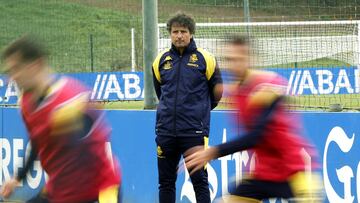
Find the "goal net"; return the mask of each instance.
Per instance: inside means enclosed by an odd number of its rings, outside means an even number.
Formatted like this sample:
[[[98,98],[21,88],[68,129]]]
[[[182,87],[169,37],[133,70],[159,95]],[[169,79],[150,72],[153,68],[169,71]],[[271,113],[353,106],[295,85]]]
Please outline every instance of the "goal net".
[[[358,99],[354,100],[359,92],[358,67],[360,63],[360,21],[300,21],[298,22],[265,22],[243,23],[197,23],[194,37],[198,47],[201,47],[213,53],[217,58],[219,65],[223,72],[226,72],[227,65],[223,57],[226,44],[225,41],[227,37],[236,34],[247,35],[251,37],[252,49],[256,57],[253,63],[253,67],[269,69],[276,72],[289,79],[288,94],[296,98],[296,104],[300,106],[309,107],[325,107],[335,103],[340,103],[343,107],[347,107],[351,108],[360,106]],[[158,24],[159,36],[158,47],[160,51],[170,47],[171,43],[169,39],[169,35],[165,24]]]

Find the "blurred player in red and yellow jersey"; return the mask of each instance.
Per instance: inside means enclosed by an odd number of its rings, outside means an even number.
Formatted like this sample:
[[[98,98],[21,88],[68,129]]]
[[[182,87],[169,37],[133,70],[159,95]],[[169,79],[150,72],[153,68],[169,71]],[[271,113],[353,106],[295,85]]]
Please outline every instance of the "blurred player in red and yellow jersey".
[[[249,178],[243,180],[241,184],[231,190],[229,195],[223,197],[221,201],[228,202],[259,202],[264,199],[273,198],[283,198],[291,200],[295,202],[321,202],[321,185],[318,175],[306,173],[306,165],[303,154],[303,149],[306,149],[313,156],[315,151],[295,129],[299,129],[300,125],[287,110],[284,99],[287,87],[287,81],[275,73],[255,70],[251,69],[250,60],[251,62],[250,48],[247,37],[235,36],[227,46],[226,59],[229,65],[229,68],[235,79],[235,84],[231,86],[235,108],[237,112],[235,120],[241,122],[245,132],[243,136],[239,136],[235,139],[226,143],[215,146],[205,150],[201,150],[193,149],[193,152],[185,159],[187,167],[193,172],[200,169],[205,162],[240,151],[247,150],[252,150],[256,155],[256,160],[255,169]],[[314,169],[318,166],[315,162],[311,164]]]
[[[29,134],[32,150],[24,168],[11,180],[6,182],[1,189],[1,194],[4,198],[9,197],[19,182],[25,178],[34,161],[38,157],[49,178],[44,188],[40,194],[27,202],[76,203],[90,203],[94,202],[107,203],[118,203],[121,178],[119,167],[107,147],[111,130],[105,121],[103,111],[96,109],[94,104],[89,102],[89,90],[78,81],[67,77],[56,78],[51,72],[46,62],[46,53],[41,45],[28,35],[15,41],[6,48],[3,54],[3,59],[5,63],[5,71],[11,79],[15,81],[22,90],[23,94],[20,102],[21,112]]]

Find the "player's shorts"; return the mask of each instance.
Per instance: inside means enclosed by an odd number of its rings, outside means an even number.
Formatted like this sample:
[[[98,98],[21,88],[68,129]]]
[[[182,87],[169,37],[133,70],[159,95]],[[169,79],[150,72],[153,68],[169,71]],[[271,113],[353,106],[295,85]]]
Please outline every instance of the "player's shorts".
[[[82,202],[80,203],[122,203],[121,198],[122,197],[121,193],[121,189],[116,185],[117,186],[112,186],[101,191],[100,192],[99,197],[97,200]],[[25,202],[28,203],[51,203],[42,189],[36,196]]]
[[[241,184],[235,188],[229,191],[230,195],[239,197],[239,199],[254,200],[254,202],[258,202],[264,199],[272,198],[274,197],[288,199],[295,197],[290,186],[288,182],[274,182],[266,181],[251,179],[246,179],[248,180],[243,180]]]
[[[291,177],[288,181],[282,182],[265,181],[263,180],[249,179],[243,180],[241,184],[235,188],[231,189],[228,196],[223,197],[224,202],[235,202],[241,200],[245,200],[248,202],[260,202],[265,199],[274,198],[280,198],[287,199],[291,202],[308,202],[313,203],[318,202],[322,202],[322,187],[319,178],[320,178],[317,174],[313,174],[311,180],[306,176],[304,172],[299,172]]]

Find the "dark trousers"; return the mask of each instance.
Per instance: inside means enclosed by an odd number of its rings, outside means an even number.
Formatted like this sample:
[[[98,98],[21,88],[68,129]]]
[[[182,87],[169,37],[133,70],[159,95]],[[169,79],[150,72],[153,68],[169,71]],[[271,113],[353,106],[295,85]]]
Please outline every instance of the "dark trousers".
[[[184,152],[191,148],[195,146],[204,146],[204,137],[177,137],[157,136],[156,141],[157,145],[158,161],[159,189],[159,199],[160,203],[175,203],[176,191],[175,185],[177,177],[177,171],[179,162]],[[196,172],[190,176],[194,189],[197,203],[210,203],[210,195],[208,181],[208,174],[205,168]]]

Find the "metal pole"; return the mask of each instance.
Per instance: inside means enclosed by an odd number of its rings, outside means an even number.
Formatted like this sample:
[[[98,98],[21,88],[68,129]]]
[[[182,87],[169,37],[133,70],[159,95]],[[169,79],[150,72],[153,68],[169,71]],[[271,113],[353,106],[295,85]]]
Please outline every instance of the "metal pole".
[[[2,100],[0,97],[0,118],[1,116],[0,125],[0,137],[3,138],[3,109]]]
[[[244,21],[247,23],[251,22],[250,21],[250,15],[249,4],[249,0],[243,0],[244,17]],[[246,27],[246,32],[248,37],[252,36],[251,35],[251,29],[249,25],[247,26]]]
[[[356,66],[357,64],[358,74],[354,77],[357,77],[358,82],[360,79],[359,80],[360,76],[360,21],[358,21],[357,24],[357,62]]]
[[[244,10],[244,21],[246,22],[250,22],[250,15],[249,4],[249,0],[243,0]]]
[[[358,28],[357,35],[357,46],[358,44],[357,51],[358,56],[357,60],[358,64],[357,63],[359,70],[360,68],[360,21],[358,21],[357,24],[357,30]]]
[[[2,139],[4,136],[4,118],[3,113],[4,115],[4,109],[6,106],[4,104],[7,99],[4,95],[4,98],[0,98],[0,107],[1,111],[0,115],[1,113],[0,117],[1,117],[0,123],[0,127],[1,131],[0,130],[1,135],[0,135]]]
[[[94,72],[94,60],[93,45],[93,36],[94,35],[90,34],[90,56],[91,68],[91,72]]]
[[[135,72],[136,61],[135,54],[135,30],[133,27],[131,30],[131,72]]]
[[[156,105],[157,98],[156,98],[153,84],[152,67],[153,60],[155,59],[158,52],[158,46],[157,48],[158,42],[158,30],[157,25],[158,27],[157,14],[157,0],[142,0],[143,24],[143,52],[144,58],[143,56],[144,76],[144,109],[155,109]]]

